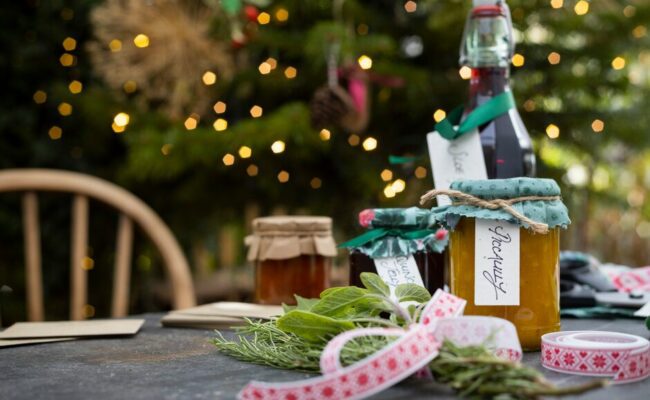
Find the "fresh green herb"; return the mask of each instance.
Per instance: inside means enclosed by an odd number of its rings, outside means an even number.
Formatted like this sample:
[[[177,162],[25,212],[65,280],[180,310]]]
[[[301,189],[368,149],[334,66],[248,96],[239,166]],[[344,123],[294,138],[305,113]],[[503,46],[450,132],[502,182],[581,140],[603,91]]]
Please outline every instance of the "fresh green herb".
[[[281,368],[315,372],[319,370],[319,362],[322,351],[332,337],[341,332],[359,327],[377,326],[406,327],[413,321],[417,322],[426,303],[432,297],[425,289],[413,284],[397,285],[395,292],[398,301],[391,299],[389,288],[377,274],[361,273],[361,280],[366,288],[350,287],[330,288],[323,292],[319,299],[308,299],[296,296],[297,306],[284,306],[285,314],[277,319],[263,322],[247,320],[247,326],[235,329],[236,340],[229,340],[219,332],[213,342],[220,351],[239,360]],[[605,385],[606,381],[596,380],[582,386],[559,388],[548,381],[535,369],[496,357],[484,346],[460,347],[449,341],[445,341],[430,367],[437,381],[448,385],[464,396],[505,399],[529,399],[544,395],[561,395],[581,393]],[[373,354],[395,339],[384,337],[362,337],[349,341],[341,351],[341,361],[343,365],[349,365]],[[404,309],[400,302],[416,302]]]

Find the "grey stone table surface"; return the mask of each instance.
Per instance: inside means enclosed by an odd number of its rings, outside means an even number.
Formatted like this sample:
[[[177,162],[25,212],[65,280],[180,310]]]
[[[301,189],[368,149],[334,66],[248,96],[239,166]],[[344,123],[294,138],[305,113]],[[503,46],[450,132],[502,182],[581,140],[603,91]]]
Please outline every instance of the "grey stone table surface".
[[[0,349],[0,399],[120,399],[233,399],[241,388],[251,379],[266,381],[284,381],[307,378],[310,374],[275,369],[241,362],[220,354],[209,341],[215,334],[210,330],[163,328],[159,322],[161,314],[145,314],[146,323],[137,335],[129,338],[91,339],[7,348]],[[433,384],[426,384],[410,379],[371,398],[376,399],[427,399],[432,398],[451,399],[455,396],[444,387]],[[563,320],[563,330],[604,330],[636,334],[647,338],[649,334],[641,320]],[[650,398],[650,379],[643,382],[608,387],[572,399],[600,399],[613,400]],[[546,376],[562,386],[584,382],[590,378],[544,371]],[[524,358],[525,363],[541,369],[538,353],[527,353]]]

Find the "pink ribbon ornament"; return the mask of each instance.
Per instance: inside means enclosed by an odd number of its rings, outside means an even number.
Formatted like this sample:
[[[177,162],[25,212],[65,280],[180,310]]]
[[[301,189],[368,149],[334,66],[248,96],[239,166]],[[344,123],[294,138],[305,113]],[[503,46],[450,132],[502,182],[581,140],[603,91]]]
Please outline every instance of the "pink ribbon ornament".
[[[392,328],[362,328],[344,332],[333,338],[324,349],[320,362],[322,376],[293,382],[273,383],[250,381],[238,394],[238,399],[251,400],[310,400],[333,399],[362,399],[382,391],[415,374],[420,377],[431,378],[431,374],[427,366],[439,353],[439,349],[445,339],[449,339],[460,345],[478,345],[490,340],[496,355],[503,358],[517,361],[521,360],[522,352],[514,325],[508,321],[492,317],[461,317],[466,301],[438,289],[424,309],[419,323],[412,324],[407,330]],[[398,336],[398,338],[376,353],[347,367],[343,367],[340,362],[340,353],[346,343],[355,338],[363,336]]]

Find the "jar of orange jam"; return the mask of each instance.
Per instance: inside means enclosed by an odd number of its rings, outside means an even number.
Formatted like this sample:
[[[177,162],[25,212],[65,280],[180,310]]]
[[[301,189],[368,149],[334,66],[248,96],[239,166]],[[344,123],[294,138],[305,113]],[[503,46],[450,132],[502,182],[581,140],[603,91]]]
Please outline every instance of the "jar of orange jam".
[[[504,200],[515,210],[514,214],[502,207],[491,209],[461,195],[450,193],[453,205],[432,209],[432,222],[445,222],[450,230],[450,285],[452,293],[466,300],[465,315],[486,315],[499,317],[510,321],[516,326],[522,349],[532,351],[540,349],[541,335],[560,330],[559,282],[559,248],[560,228],[565,228],[570,222],[566,208],[560,198],[560,190],[555,181],[547,179],[515,178],[499,180],[459,181],[452,183],[450,189],[493,204],[498,204],[493,200]]]
[[[247,259],[255,263],[255,302],[262,304],[296,304],[294,294],[309,298],[318,297],[322,291],[329,287],[329,280],[332,257],[337,255],[336,245],[331,233],[332,221],[330,217],[296,216],[273,216],[258,218],[253,221],[253,234],[246,237],[245,241],[249,248]]]

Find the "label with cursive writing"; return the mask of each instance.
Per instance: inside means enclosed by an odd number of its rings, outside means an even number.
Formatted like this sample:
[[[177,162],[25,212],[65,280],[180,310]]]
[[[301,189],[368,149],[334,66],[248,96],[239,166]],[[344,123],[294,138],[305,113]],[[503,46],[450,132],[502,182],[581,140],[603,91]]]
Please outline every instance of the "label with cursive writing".
[[[391,297],[395,298],[394,292],[397,285],[405,283],[413,283],[424,287],[424,284],[414,257],[411,255],[409,256],[404,256],[380,258],[374,259],[375,266],[378,274],[389,287],[391,291]]]
[[[474,304],[479,305],[520,305],[520,230],[519,226],[505,221],[481,219],[475,219],[475,267]]]
[[[463,135],[459,138],[451,141],[444,138],[436,131],[432,132],[427,135],[427,141],[434,181],[434,187],[437,189],[449,189],[451,183],[456,180],[479,179],[487,179],[487,174],[478,129]],[[440,195],[437,200],[439,206],[450,205],[451,201],[448,196]]]

